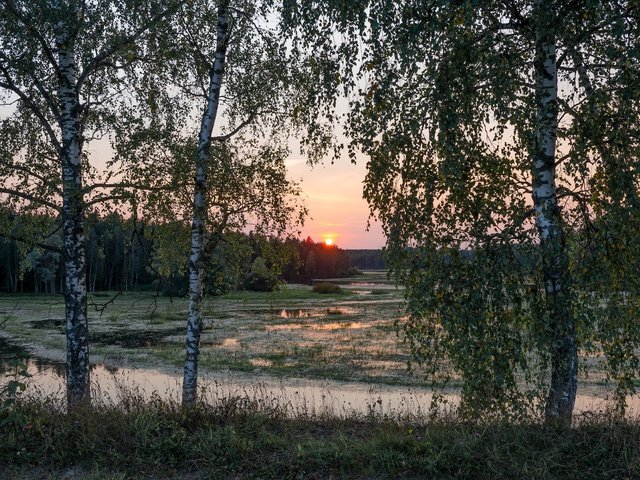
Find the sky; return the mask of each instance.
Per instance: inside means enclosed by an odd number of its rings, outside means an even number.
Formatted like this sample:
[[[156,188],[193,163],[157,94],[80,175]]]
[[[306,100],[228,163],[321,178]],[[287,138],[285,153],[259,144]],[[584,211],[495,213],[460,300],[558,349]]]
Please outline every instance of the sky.
[[[385,245],[385,240],[380,225],[372,219],[368,230],[369,211],[367,203],[362,197],[362,183],[366,174],[366,158],[361,155],[355,165],[345,156],[332,164],[328,160],[321,164],[310,166],[298,155],[296,142],[291,143],[292,156],[286,162],[289,178],[301,184],[305,206],[309,211],[309,215],[302,230],[301,238],[305,239],[309,236],[316,242],[324,241],[329,238],[340,248],[349,249],[378,249]],[[91,157],[91,163],[99,169],[103,168],[113,152],[105,139],[85,146]],[[0,110],[0,118],[9,114],[8,109]]]
[[[333,165],[329,162],[311,167],[304,160],[295,158],[286,161],[290,179],[301,182],[304,200],[309,212],[309,216],[302,230],[302,238],[309,236],[317,242],[331,238],[338,247],[348,249],[374,249],[381,248],[385,242],[380,225],[372,220],[367,232],[367,223],[369,216],[369,209],[367,203],[362,197],[362,183],[366,174],[366,160],[361,158],[355,166],[347,159],[336,160]]]
[[[362,197],[362,183],[366,174],[366,157],[359,156],[357,164],[351,163],[348,158],[337,159],[333,164],[329,161],[310,167],[305,160],[294,153],[286,162],[289,178],[301,184],[303,202],[310,213],[302,229],[301,239],[306,239],[309,235],[316,243],[330,238],[336,246],[345,249],[378,249],[385,245],[385,241],[381,226],[372,220],[368,231],[369,210],[367,203]],[[94,165],[99,169],[110,158],[112,151],[108,143],[104,140],[86,146]],[[298,149],[292,144],[292,152]]]

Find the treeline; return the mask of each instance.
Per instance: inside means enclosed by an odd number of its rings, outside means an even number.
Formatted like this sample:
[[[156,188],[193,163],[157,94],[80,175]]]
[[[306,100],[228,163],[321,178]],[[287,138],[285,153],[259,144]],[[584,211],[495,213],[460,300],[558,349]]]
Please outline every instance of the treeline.
[[[292,282],[311,283],[313,279],[319,279],[334,278],[359,275],[364,270],[386,269],[387,267],[383,251],[379,249],[360,249],[356,250],[342,249],[334,245],[329,246],[322,242],[314,242],[310,236],[304,242],[297,242],[297,257],[300,261],[288,264],[288,269],[284,273],[285,281]]]
[[[88,217],[86,225],[86,266],[89,291],[141,291],[156,290],[166,294],[184,295],[188,288],[186,256],[182,255],[181,237],[187,238],[188,226],[150,224],[144,221],[128,219],[114,213],[103,217],[93,214]],[[254,235],[233,233],[228,235],[206,259],[206,274],[205,291],[210,294],[222,294],[235,289],[272,290],[281,282],[310,283],[313,279],[339,277],[357,274],[359,269],[385,268],[381,250],[347,250],[313,241],[310,237],[303,241],[292,238],[281,240]],[[49,238],[52,245],[62,245],[58,219],[21,215],[15,215],[9,220],[12,225],[12,238],[0,238],[0,291],[7,293],[58,293],[64,290],[64,267],[61,253],[17,240],[24,239],[32,225],[47,223],[52,233]]]
[[[115,214],[101,218],[94,214],[87,217],[86,230],[86,266],[88,287],[91,291],[108,290],[137,290],[151,288],[158,278],[150,267],[152,243],[145,235],[146,224],[142,223],[136,224]],[[15,215],[8,218],[11,225],[11,238],[0,238],[0,291],[15,293],[31,292],[38,293],[58,293],[64,290],[64,260],[61,252],[43,248],[28,241],[28,233],[33,226],[48,223],[52,233],[49,237],[49,243],[53,245],[62,245],[62,234],[58,225],[60,219],[22,215]]]
[[[348,256],[351,267],[357,268],[361,270],[374,270],[387,269],[387,263],[382,250],[378,249],[359,249],[355,250],[347,250],[346,252]]]

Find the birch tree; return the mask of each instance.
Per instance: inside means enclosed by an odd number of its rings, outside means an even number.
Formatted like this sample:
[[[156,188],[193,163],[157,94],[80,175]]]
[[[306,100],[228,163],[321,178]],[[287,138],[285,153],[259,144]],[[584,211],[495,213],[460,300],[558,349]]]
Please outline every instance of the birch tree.
[[[276,52],[265,42],[276,40],[265,31],[251,25],[257,21],[265,21],[256,10],[261,6],[255,2],[234,2],[233,6],[229,0],[219,0],[216,20],[216,45],[209,73],[209,87],[199,133],[196,160],[189,268],[189,299],[182,401],[184,406],[195,405],[197,390],[199,345],[203,325],[202,304],[205,246],[205,224],[209,205],[209,177],[212,173],[220,177],[216,181],[230,182],[222,195],[218,195],[213,198],[223,203],[218,206],[222,215],[214,224],[214,235],[208,239],[208,248],[215,248],[216,241],[229,226],[232,214],[245,224],[247,215],[253,215],[266,224],[273,223],[280,232],[287,228],[295,213],[295,207],[287,204],[287,196],[298,195],[297,187],[286,179],[283,162],[287,152],[279,145],[272,147],[258,147],[258,156],[249,165],[231,164],[230,168],[224,168],[225,164],[239,155],[220,143],[232,137],[253,122],[256,116],[262,116],[262,129],[266,126],[264,117],[270,116],[268,123],[282,124],[279,118],[286,114],[287,103],[275,101],[273,96],[278,94],[276,85],[268,85],[266,91],[260,91],[253,78],[249,89],[244,85],[248,80],[244,75],[261,76],[260,72],[238,69],[241,73],[234,78],[228,95],[240,95],[244,115],[225,136],[218,139],[216,163],[212,165],[211,145],[213,128],[218,116],[228,48],[238,48],[235,59],[240,60],[238,53],[257,60],[254,68],[272,70],[261,79],[281,86],[285,77],[278,78],[273,68],[284,67],[282,58],[269,58],[250,50],[267,50],[267,54]],[[237,105],[229,105],[233,117],[237,115]],[[259,42],[249,37],[258,35],[264,36]],[[233,202],[224,199],[225,194],[235,197]],[[269,60],[280,65],[268,65]],[[254,125],[253,134],[259,134]],[[234,35],[235,42],[228,45]],[[261,165],[256,169],[255,160]],[[235,180],[246,183],[242,185]]]
[[[638,15],[636,2],[490,1],[486,2],[338,1],[290,3],[290,26],[296,26],[300,49],[312,44],[346,75],[355,70],[357,74],[344,82],[352,98],[346,120],[353,156],[359,149],[369,157],[364,192],[373,214],[381,220],[397,273],[406,286],[408,318],[400,323],[416,361],[436,384],[459,375],[462,381],[462,413],[519,416],[541,409],[548,422],[570,425],[577,389],[580,351],[586,356],[604,353],[608,378],[614,382],[621,406],[638,372],[637,350],[640,333],[631,321],[638,308],[638,244],[629,234],[637,226],[638,150],[637,124]],[[349,35],[345,39],[359,54],[346,59],[335,46],[335,29]],[[629,268],[615,270],[624,262]]]
[[[297,198],[300,194],[298,185],[287,178],[285,161],[289,154],[288,140],[293,131],[299,130],[305,121],[295,114],[296,106],[304,104],[303,78],[296,58],[289,56],[269,17],[273,10],[269,2],[249,0],[199,0],[184,5],[173,26],[175,33],[172,50],[168,50],[166,61],[176,66],[164,90],[168,98],[183,111],[187,112],[181,122],[142,126],[158,133],[136,136],[118,151],[122,157],[135,158],[151,150],[155,159],[165,158],[165,162],[155,161],[139,172],[142,177],[158,176],[170,179],[174,185],[173,193],[163,192],[140,200],[146,215],[161,221],[176,221],[192,225],[189,245],[179,242],[179,252],[188,252],[189,301],[182,401],[186,407],[195,405],[197,394],[199,345],[203,326],[204,269],[219,243],[231,238],[233,232],[251,231],[263,235],[281,236],[299,226],[307,213]],[[165,114],[161,106],[157,115]]]
[[[65,278],[65,305],[67,348],[67,397],[69,408],[89,400],[90,386],[84,220],[87,211],[104,201],[117,201],[127,197],[122,182],[116,181],[122,173],[116,164],[110,162],[108,172],[92,162],[87,148],[92,142],[107,137],[119,119],[118,110],[132,108],[130,89],[140,73],[136,70],[150,50],[145,46],[171,9],[167,2],[130,1],[126,2],[58,0],[21,1],[3,0],[0,5],[0,113],[0,176],[3,182],[0,192],[3,208],[13,212],[53,214],[60,220],[54,230],[63,232],[62,249],[46,243],[52,231],[42,233],[41,238],[29,239],[40,246],[58,251],[63,255]]]

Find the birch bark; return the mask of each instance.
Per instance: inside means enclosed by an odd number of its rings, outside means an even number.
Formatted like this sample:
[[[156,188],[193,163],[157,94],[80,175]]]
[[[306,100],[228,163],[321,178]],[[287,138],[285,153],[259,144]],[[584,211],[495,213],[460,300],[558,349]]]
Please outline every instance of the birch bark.
[[[139,71],[132,67],[133,63],[146,61],[155,55],[136,56],[138,51],[163,48],[165,44],[156,40],[166,38],[164,19],[176,12],[182,3],[173,1],[143,2],[88,2],[55,0],[44,2],[19,2],[5,0],[0,3],[0,104],[4,131],[0,145],[0,157],[13,160],[0,163],[2,206],[17,204],[40,207],[61,214],[63,242],[61,250],[47,242],[33,242],[31,238],[19,239],[63,254],[67,355],[67,397],[69,410],[90,399],[85,223],[84,216],[88,207],[103,201],[127,201],[128,195],[115,194],[111,189],[145,187],[141,185],[98,183],[87,187],[84,182],[110,177],[113,172],[83,171],[89,154],[83,151],[85,140],[101,138],[131,124],[130,119],[122,116],[120,94],[136,96],[133,80]],[[106,194],[98,194],[97,189],[104,189]],[[23,130],[24,134],[12,135]]]
[[[191,243],[189,265],[189,303],[186,342],[186,357],[184,367],[182,404],[187,407],[192,406],[196,403],[197,391],[199,345],[202,328],[202,285],[205,222],[207,207],[207,188],[209,172],[211,137],[217,114],[223,77],[224,73],[229,30],[228,12],[229,0],[222,0],[218,6],[217,25],[217,41],[214,61],[209,74],[210,79],[206,109],[203,115],[199,134],[194,189],[193,215],[191,229]]]
[[[562,218],[559,210],[555,180],[555,157],[558,122],[558,93],[555,36],[553,30],[553,19],[552,2],[548,0],[536,0],[536,47],[535,70],[536,98],[536,133],[533,157],[533,198],[541,244],[545,289],[549,318],[548,333],[551,339],[551,381],[545,409],[546,420],[570,426],[577,388],[577,348],[575,324],[570,301],[567,294],[568,272],[568,258]]]
[[[62,166],[62,207],[64,240],[65,292],[65,303],[67,354],[66,362],[67,378],[67,402],[70,410],[79,404],[90,400],[90,381],[87,306],[87,295],[84,228],[84,206],[82,188],[81,161],[82,134],[79,99],[77,85],[77,73],[74,49],[74,40],[68,25],[62,22],[57,27],[56,44],[58,55],[59,80],[58,99],[61,114],[60,127],[62,138],[61,162]]]

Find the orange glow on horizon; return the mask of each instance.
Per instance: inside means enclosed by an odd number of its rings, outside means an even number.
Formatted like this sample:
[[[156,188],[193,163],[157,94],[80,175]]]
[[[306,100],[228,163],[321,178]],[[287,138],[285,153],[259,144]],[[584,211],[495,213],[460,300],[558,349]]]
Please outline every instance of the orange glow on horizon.
[[[294,179],[303,179],[301,184],[309,213],[309,217],[302,230],[301,239],[311,238],[316,242],[320,241],[326,248],[359,249],[379,249],[386,243],[381,227],[370,215],[370,210],[367,203],[362,197],[363,180],[366,175],[366,166],[368,158],[361,156],[356,164],[351,163],[347,157],[330,165],[328,164],[311,168],[302,157],[292,159],[288,165],[288,175]],[[324,241],[329,238],[334,242],[330,246]],[[296,149],[294,144],[292,151]]]

